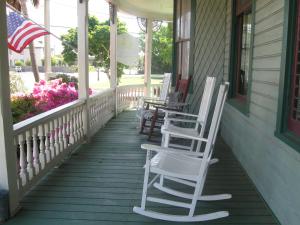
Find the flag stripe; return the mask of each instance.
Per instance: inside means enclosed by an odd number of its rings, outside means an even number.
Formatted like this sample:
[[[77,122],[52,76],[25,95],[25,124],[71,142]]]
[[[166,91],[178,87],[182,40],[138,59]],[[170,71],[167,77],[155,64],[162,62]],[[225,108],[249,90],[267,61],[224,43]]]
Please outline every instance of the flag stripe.
[[[27,39],[27,36],[31,34],[31,33],[35,33],[37,31],[43,31],[41,32],[45,31],[37,27],[35,28],[31,28],[26,30],[25,32],[25,29],[23,33],[22,31],[22,35],[18,35],[18,38],[17,36],[15,40],[12,44],[14,47],[15,45],[17,49],[19,45],[24,39]]]
[[[12,45],[18,45],[18,43],[22,37],[23,38],[27,36],[25,35],[23,35],[27,33],[28,35],[28,31],[30,33],[31,31],[35,31],[35,29],[41,29],[40,27],[36,25],[31,24],[23,28],[22,31],[21,31],[17,34],[12,36],[14,36],[13,40],[14,39],[12,43]]]
[[[25,48],[35,39],[41,36],[49,34],[48,32],[46,32],[38,34],[31,38],[26,40],[27,41],[23,44],[24,45],[20,47],[22,48],[15,50],[20,53],[21,52],[22,52],[24,48]]]
[[[45,31],[41,30],[38,30],[34,32],[29,34],[29,35],[26,36],[26,40],[24,37],[22,40],[16,47],[17,50],[20,50],[24,48],[28,45],[27,42],[28,44],[28,39],[29,40],[33,40],[45,34]],[[32,41],[29,42],[30,43]]]
[[[15,36],[21,32],[22,30],[22,29],[26,28],[32,24],[30,21],[24,21],[21,26],[18,27],[16,31],[14,31],[14,32],[8,39],[8,40],[10,43],[14,40]]]
[[[23,51],[23,49],[27,47],[33,40],[44,35],[49,35],[50,33],[43,28],[29,20],[23,17],[19,14],[15,12],[11,12],[7,17],[8,37],[8,46],[10,49],[19,53]]]

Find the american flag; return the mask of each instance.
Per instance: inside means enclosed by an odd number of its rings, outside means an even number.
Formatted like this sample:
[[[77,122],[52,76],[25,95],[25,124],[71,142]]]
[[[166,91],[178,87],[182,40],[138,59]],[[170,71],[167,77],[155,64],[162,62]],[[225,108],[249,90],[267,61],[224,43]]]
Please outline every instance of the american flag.
[[[12,50],[19,53],[23,51],[23,49],[27,46],[35,39],[41,36],[49,34],[50,33],[43,28],[27,19],[23,17],[19,14],[15,12],[10,12],[7,17],[8,40],[8,47]]]

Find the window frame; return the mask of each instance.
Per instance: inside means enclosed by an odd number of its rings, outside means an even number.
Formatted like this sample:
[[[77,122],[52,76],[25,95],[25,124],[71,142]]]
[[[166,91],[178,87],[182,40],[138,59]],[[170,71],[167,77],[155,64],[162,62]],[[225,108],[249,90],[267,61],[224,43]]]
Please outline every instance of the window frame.
[[[228,102],[237,109],[241,112],[247,116],[249,116],[250,100],[252,81],[253,52],[254,37],[255,25],[255,0],[249,0],[245,5],[239,6],[238,0],[232,0],[232,8],[231,14],[232,18],[231,29],[230,55],[229,78],[230,83],[229,94],[229,98]],[[249,63],[249,69],[248,84],[247,95],[240,95],[237,90],[238,88],[238,81],[239,79],[237,75],[238,67],[241,67],[240,62],[238,65],[238,52],[241,52],[241,46],[239,51],[236,49],[237,45],[237,41],[239,41],[238,45],[240,46],[242,43],[237,39],[241,39],[242,35],[238,35],[238,32],[241,32],[241,27],[242,25],[240,21],[239,17],[244,15],[240,13],[246,13],[251,11],[252,15],[251,28],[250,47],[249,58],[250,58]]]
[[[291,90],[292,86],[293,74],[295,58],[295,44],[296,30],[298,12],[300,16],[300,7],[298,10],[297,0],[292,0],[288,1],[285,1],[284,24],[283,37],[282,52],[281,67],[280,76],[279,91],[277,117],[277,121],[276,125],[275,136],[288,145],[293,148],[300,153],[300,140],[299,135],[297,135],[290,130],[288,126],[291,110],[290,106],[291,102]]]
[[[180,60],[181,63],[180,68],[182,72],[182,55],[183,47],[184,43],[189,43],[189,66],[186,68],[188,72],[186,73],[187,77],[186,79],[192,75],[194,66],[193,67],[194,57],[193,53],[194,39],[194,27],[195,19],[196,1],[194,0],[190,0],[191,10],[190,8],[191,15],[189,27],[190,29],[190,33],[189,38],[185,38],[177,37],[178,27],[177,23],[178,17],[182,16],[182,14],[178,15],[177,11],[178,3],[184,2],[184,0],[174,0],[174,16],[173,20],[174,24],[173,47],[174,45],[173,56],[173,73],[172,86],[174,87],[176,83],[178,76],[183,74],[179,74],[177,61]],[[181,57],[179,60],[178,57],[178,53],[180,47]],[[193,89],[191,84],[189,90],[190,94],[191,93]],[[182,10],[182,3],[180,6],[180,13]],[[179,28],[181,28],[181,20],[180,18]],[[182,31],[179,32],[182,33]]]

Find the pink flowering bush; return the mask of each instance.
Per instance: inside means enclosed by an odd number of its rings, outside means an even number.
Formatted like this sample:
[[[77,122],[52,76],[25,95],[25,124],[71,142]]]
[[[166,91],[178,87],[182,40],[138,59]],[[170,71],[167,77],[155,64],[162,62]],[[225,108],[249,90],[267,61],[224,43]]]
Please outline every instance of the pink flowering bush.
[[[47,111],[75,100],[78,99],[78,93],[76,89],[75,88],[75,84],[71,82],[67,84],[68,83],[62,83],[62,79],[51,80],[48,84],[43,80],[42,80],[38,83],[35,84],[32,94],[36,101],[35,103],[35,107],[40,111]]]
[[[23,94],[19,94],[12,96],[11,100],[12,106],[13,119],[14,123],[18,122],[38,114],[55,108],[78,99],[78,92],[76,89],[75,82],[63,83],[61,78],[47,82],[42,80],[38,83],[36,83],[31,94],[27,95]],[[89,94],[93,94],[91,90],[89,90]]]

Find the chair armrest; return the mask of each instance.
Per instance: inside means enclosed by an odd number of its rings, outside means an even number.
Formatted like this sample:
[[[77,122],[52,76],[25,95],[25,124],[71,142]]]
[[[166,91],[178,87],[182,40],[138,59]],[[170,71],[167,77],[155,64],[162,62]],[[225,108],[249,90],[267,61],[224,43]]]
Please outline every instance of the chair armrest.
[[[199,157],[203,156],[203,153],[199,152],[192,152],[184,150],[179,150],[171,148],[167,148],[156,145],[146,144],[142,144],[140,149],[153,151],[157,152],[174,153],[182,154],[186,155]]]
[[[175,106],[173,107],[187,106],[190,104],[188,103],[184,103],[180,102],[174,103],[170,102],[172,103],[169,102],[169,106],[171,107]]]
[[[159,106],[163,107],[167,105],[166,104],[164,101],[157,100],[159,101],[144,101],[144,104],[154,106],[154,107]]]
[[[198,115],[192,114],[181,112],[176,111],[172,110],[173,111],[169,110],[165,110],[164,109],[165,113],[170,114],[182,115],[192,117],[198,117]]]
[[[165,112],[166,111],[173,111],[179,112],[183,111],[179,109],[170,108],[166,106],[157,105],[155,106],[157,109],[161,109]]]
[[[183,119],[178,118],[174,118],[170,117],[172,118],[165,118],[165,120],[177,122],[181,122],[192,123],[196,123],[199,121],[195,120]]]

